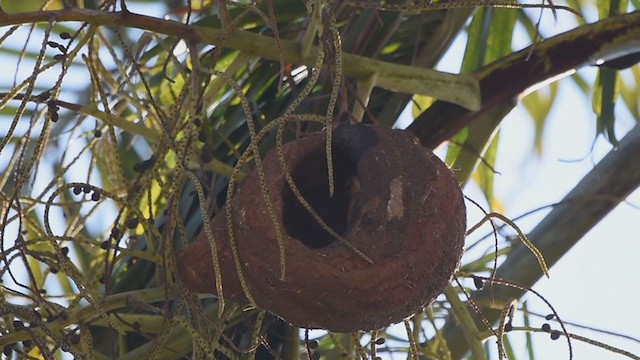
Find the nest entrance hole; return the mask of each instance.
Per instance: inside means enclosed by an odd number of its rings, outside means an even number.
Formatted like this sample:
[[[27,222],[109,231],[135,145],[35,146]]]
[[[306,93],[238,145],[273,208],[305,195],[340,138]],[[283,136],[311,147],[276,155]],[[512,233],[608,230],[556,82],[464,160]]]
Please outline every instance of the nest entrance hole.
[[[291,174],[296,186],[304,198],[326,224],[338,234],[343,235],[347,227],[352,198],[355,195],[353,191],[353,182],[357,181],[357,163],[349,159],[349,155],[344,147],[333,147],[334,194],[331,198],[329,191],[327,157],[323,147],[319,147],[306,156],[292,169]],[[317,249],[325,247],[338,241],[322,227],[296,197],[286,181],[282,190],[283,208],[283,225],[288,234],[310,248]]]

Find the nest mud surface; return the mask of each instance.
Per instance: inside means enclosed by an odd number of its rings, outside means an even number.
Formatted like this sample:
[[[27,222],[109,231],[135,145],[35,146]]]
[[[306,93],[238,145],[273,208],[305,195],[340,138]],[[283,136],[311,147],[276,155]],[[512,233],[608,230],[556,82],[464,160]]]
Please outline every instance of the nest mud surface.
[[[284,151],[288,171],[303,196],[325,223],[373,261],[369,263],[323,229],[299,201],[287,183],[275,151],[268,154],[263,163],[273,209],[282,225],[286,259],[286,278],[280,281],[280,258],[274,228],[266,208],[256,172],[248,175],[235,199],[233,208],[234,232],[245,278],[258,305],[280,316],[294,325],[310,328],[322,328],[334,331],[351,331],[376,329],[401,320],[420,310],[443,291],[460,260],[466,224],[464,201],[456,179],[442,162],[407,133],[376,126],[346,125],[334,129],[332,146],[335,193],[330,197],[324,134],[316,134],[285,144]],[[215,279],[209,244],[202,233],[197,241],[178,254],[178,276],[185,286],[193,291],[215,293]],[[224,216],[222,212],[213,219],[214,236],[220,259],[224,296],[240,301],[247,301],[240,286],[229,244]]]

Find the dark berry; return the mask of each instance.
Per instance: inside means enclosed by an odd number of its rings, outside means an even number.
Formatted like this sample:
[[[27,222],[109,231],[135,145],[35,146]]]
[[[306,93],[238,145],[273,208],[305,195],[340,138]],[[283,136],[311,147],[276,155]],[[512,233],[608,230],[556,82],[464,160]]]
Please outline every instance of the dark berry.
[[[197,137],[197,140],[201,142],[205,142],[207,138],[207,137],[206,133],[202,132],[200,132]]]
[[[131,218],[126,220],[125,225],[128,229],[134,229],[138,226],[139,222],[140,221],[136,218]]]
[[[69,335],[69,342],[75,345],[79,344],[80,342],[80,337],[78,334],[74,333],[70,334]]]
[[[513,328],[512,324],[513,323],[509,322],[505,324],[504,329],[505,332],[510,332]]]
[[[473,278],[475,287],[479,290],[480,290],[484,287],[484,283],[483,279],[474,276]]]
[[[3,354],[8,358],[12,355],[13,349],[13,344],[7,344],[9,345],[5,345],[3,349]]]
[[[556,340],[560,337],[561,333],[561,332],[557,330],[553,330],[550,335],[550,336],[552,340]]]
[[[544,323],[541,328],[544,332],[549,332],[551,329],[550,325],[548,323]]]
[[[213,160],[213,155],[206,145],[202,150],[200,154],[200,159],[203,163],[207,163]]]
[[[147,160],[137,163],[134,165],[133,169],[135,172],[142,173],[152,168],[155,162],[155,157],[152,156],[152,157]]]

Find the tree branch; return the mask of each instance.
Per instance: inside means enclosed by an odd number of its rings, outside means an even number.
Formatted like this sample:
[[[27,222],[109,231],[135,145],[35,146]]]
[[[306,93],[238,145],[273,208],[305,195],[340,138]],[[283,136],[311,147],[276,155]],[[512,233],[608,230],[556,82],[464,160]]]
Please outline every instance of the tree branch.
[[[229,33],[225,30],[194,25],[187,25],[179,22],[132,13],[127,11],[109,12],[87,9],[71,8],[57,11],[44,11],[10,14],[0,14],[0,26],[42,22],[47,22],[52,18],[59,22],[74,21],[106,26],[117,26],[135,28],[185,39],[186,41],[220,45],[274,61],[280,60],[278,47],[274,38],[245,31],[235,30]],[[389,90],[413,94],[421,94],[448,101],[469,109],[476,110],[480,107],[480,94],[478,80],[471,74],[450,74],[430,69],[391,63],[351,54],[343,53],[343,71],[345,75],[364,80],[377,73],[376,86]],[[313,66],[318,53],[318,46],[310,46],[308,54],[303,56],[299,42],[282,39],[280,42],[285,61],[294,64]]]
[[[427,148],[434,148],[445,141],[495,107],[502,106],[507,102],[511,102],[536,85],[586,65],[595,65],[598,60],[605,61],[620,58],[640,51],[640,10],[631,13],[612,17],[590,24],[581,26],[575,29],[545,40],[494,62],[480,69],[474,73],[480,81],[480,89],[482,96],[482,105],[479,111],[469,111],[459,106],[440,101],[435,103],[418,117],[407,129],[416,135]]]

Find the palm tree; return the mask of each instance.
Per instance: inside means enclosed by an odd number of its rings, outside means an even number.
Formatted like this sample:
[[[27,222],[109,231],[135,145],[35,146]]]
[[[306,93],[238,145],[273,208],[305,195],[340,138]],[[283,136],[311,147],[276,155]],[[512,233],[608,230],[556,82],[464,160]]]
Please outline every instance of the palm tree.
[[[638,120],[637,84],[622,84],[618,70],[635,67],[640,57],[640,14],[638,1],[598,1],[599,21],[587,25],[581,15],[588,2],[570,1],[566,7],[549,2],[516,4],[509,1],[224,1],[48,1],[28,10],[6,0],[0,3],[1,47],[6,67],[2,81],[1,201],[2,343],[5,353],[52,359],[64,352],[79,358],[299,358],[384,357],[399,353],[416,358],[487,359],[484,339],[495,337],[500,358],[510,349],[508,333],[517,300],[585,234],[640,184],[640,169],[629,165],[640,151],[640,127],[620,137],[614,130],[617,94]],[[293,256],[286,239],[299,238],[309,249],[343,248],[361,268],[369,258],[348,235],[364,211],[357,201],[378,179],[361,179],[360,157],[373,146],[368,136],[352,134],[353,129],[388,129],[398,122],[407,106],[415,110],[403,137],[410,133],[421,151],[447,145],[445,161],[463,188],[471,180],[481,185],[489,204],[486,219],[498,230],[509,226],[521,241],[499,242],[494,252],[441,274],[449,286],[434,285],[436,299],[429,306],[406,314],[393,307],[394,322],[410,315],[403,325],[379,324],[363,305],[340,314],[338,309],[349,308],[349,295],[338,301],[334,310],[321,314],[311,311],[293,319],[270,306],[281,300],[264,300],[273,284],[257,281],[255,268],[274,270],[283,279],[307,277],[314,287],[337,288],[318,270],[296,274],[284,269],[312,264],[310,259]],[[498,213],[492,201],[498,125],[519,100],[540,84],[579,67],[599,65],[596,82],[573,76],[586,95],[593,90],[595,127],[616,147],[530,232],[523,235],[512,220]],[[305,158],[303,170],[293,175],[299,194],[278,166],[296,151],[294,143],[315,137],[323,138],[320,156]],[[537,12],[570,13],[580,24],[570,31],[541,41]],[[461,32],[468,36],[460,74],[448,74],[433,69]],[[537,123],[536,139],[540,138],[551,101],[533,95],[526,100]],[[296,298],[307,290],[292,288],[286,291],[288,304],[327,303],[337,295]],[[254,246],[266,246],[262,257],[240,252],[233,239],[248,231]],[[525,27],[532,45],[515,53],[511,48],[515,24]],[[377,298],[372,311],[393,293],[372,294],[373,277],[366,279],[369,292],[356,298]],[[245,230],[242,215],[274,231]],[[341,326],[313,326],[322,320],[343,317]],[[551,337],[571,337],[562,321]],[[404,161],[421,171],[408,150],[403,151]],[[328,327],[330,331],[309,334],[304,327]],[[354,310],[365,326],[345,320]],[[448,206],[442,201],[427,206],[442,211]],[[497,254],[507,254],[506,260],[496,267]],[[424,205],[408,201],[402,209]],[[391,165],[380,176],[396,171]],[[261,235],[275,240],[265,245]],[[271,173],[281,177],[277,187]]]

